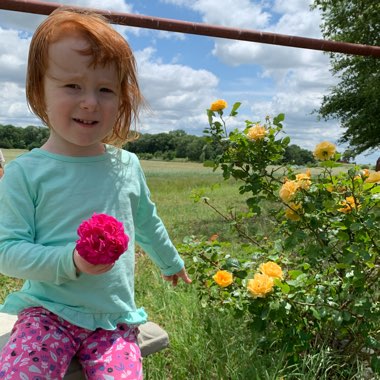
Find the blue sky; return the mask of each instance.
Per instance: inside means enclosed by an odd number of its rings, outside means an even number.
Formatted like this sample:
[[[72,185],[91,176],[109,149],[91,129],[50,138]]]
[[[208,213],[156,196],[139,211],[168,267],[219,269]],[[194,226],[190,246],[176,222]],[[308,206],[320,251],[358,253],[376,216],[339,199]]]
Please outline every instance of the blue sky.
[[[117,30],[126,37],[134,51],[138,62],[140,84],[152,111],[143,115],[139,131],[153,133],[182,129],[191,134],[201,135],[207,123],[206,110],[214,99],[225,99],[231,107],[235,101],[243,102],[238,119],[229,122],[229,128],[244,127],[244,120],[262,121],[266,115],[276,115],[281,112],[285,113],[285,132],[291,137],[291,142],[312,151],[317,143],[326,140],[336,143],[342,131],[337,120],[321,122],[312,111],[319,107],[322,97],[337,80],[330,74],[328,57],[324,52],[285,47],[128,27],[116,26]],[[94,0],[63,0],[59,3],[173,19],[316,38],[322,38],[319,26],[321,22],[318,12],[309,10],[309,0],[158,0],[154,1]],[[3,88],[0,98],[0,123],[23,126],[39,125],[39,121],[29,112],[25,100],[24,84],[26,59],[31,35],[44,16],[0,10],[0,83]],[[358,163],[374,163],[379,153],[375,152],[368,156],[362,155],[356,159]],[[337,147],[340,152],[344,151],[345,147]]]

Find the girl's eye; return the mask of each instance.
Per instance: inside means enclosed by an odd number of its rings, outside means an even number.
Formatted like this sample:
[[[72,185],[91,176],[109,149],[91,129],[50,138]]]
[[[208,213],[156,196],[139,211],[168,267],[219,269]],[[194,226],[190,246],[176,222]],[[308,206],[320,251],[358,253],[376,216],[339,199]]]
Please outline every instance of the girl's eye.
[[[108,88],[104,88],[104,87],[99,90],[102,92],[109,93],[113,93],[113,90]]]
[[[65,87],[73,89],[80,89],[80,86],[76,84],[67,84]]]

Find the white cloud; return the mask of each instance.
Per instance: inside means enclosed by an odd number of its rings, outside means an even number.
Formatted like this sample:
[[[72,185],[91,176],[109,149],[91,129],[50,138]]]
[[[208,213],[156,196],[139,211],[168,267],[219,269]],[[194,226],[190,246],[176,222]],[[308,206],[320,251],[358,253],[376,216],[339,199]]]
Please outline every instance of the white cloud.
[[[6,30],[0,27],[0,85],[2,90],[0,93],[0,123],[4,124],[11,123],[15,125],[25,125],[25,121],[31,117],[27,107],[25,97],[25,77],[27,56],[28,52],[29,40],[20,37],[19,33],[15,30]]]
[[[0,93],[0,124],[10,124],[18,126],[25,126],[33,124],[35,125],[41,123],[37,123],[37,119],[32,115],[28,109],[25,98],[25,91],[23,87],[18,85],[13,82],[2,82],[0,83],[2,90]]]
[[[285,0],[275,0],[272,8],[274,12],[281,13],[291,13],[298,12],[302,10],[308,11],[310,8],[309,3],[310,5],[310,1],[300,0],[291,0],[293,1]]]
[[[206,70],[196,70],[184,65],[163,63],[154,57],[155,50],[151,48],[147,48],[136,53],[136,57],[139,69],[139,78],[143,94],[145,95],[150,106],[151,111],[144,118],[144,125],[143,129],[148,129],[149,125],[155,125],[155,130],[162,131],[167,131],[175,129],[184,129],[191,130],[193,125],[193,132],[196,127],[199,133],[199,124],[194,125],[194,120],[202,120],[204,123],[204,116],[199,117],[199,113],[209,107],[209,100],[215,97],[218,79],[215,75]]]
[[[204,22],[210,24],[253,29],[260,27],[265,27],[268,23],[270,19],[270,13],[262,9],[261,5],[248,0],[223,0],[223,3],[219,0],[163,0],[162,2],[179,6],[184,6],[200,13]]]
[[[46,16],[20,12],[0,10],[0,25],[9,29],[17,29],[25,31],[32,34],[36,28],[43,20]],[[126,13],[133,13],[133,8],[122,0],[60,0],[59,4],[90,8],[106,10],[111,10]],[[140,30],[137,28],[128,28],[132,33],[136,33]],[[46,0],[43,2],[52,3],[58,3],[56,0]]]
[[[15,82],[21,85],[24,85],[27,56],[28,52],[29,40],[21,38],[20,37],[18,32],[14,30],[5,30],[0,27],[0,42],[1,40],[0,49],[0,83],[6,80]]]
[[[236,0],[224,0],[222,6],[220,0],[198,0],[193,2],[192,8],[198,11],[202,14],[203,20],[207,23],[233,27],[247,28],[252,29],[264,27],[267,25],[270,19],[270,14],[262,9],[260,5],[248,0],[240,0],[237,5]]]
[[[183,41],[184,40],[186,39],[186,35],[183,33],[179,33],[164,31],[158,31],[158,38],[167,39],[172,39],[172,38]]]

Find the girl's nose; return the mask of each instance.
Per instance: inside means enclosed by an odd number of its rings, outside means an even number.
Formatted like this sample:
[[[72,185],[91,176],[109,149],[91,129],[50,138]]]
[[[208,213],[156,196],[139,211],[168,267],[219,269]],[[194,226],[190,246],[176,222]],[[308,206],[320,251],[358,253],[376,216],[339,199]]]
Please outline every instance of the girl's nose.
[[[91,93],[86,93],[81,100],[80,104],[80,108],[84,110],[93,111],[94,111],[97,109],[98,105],[98,100],[95,94]]]

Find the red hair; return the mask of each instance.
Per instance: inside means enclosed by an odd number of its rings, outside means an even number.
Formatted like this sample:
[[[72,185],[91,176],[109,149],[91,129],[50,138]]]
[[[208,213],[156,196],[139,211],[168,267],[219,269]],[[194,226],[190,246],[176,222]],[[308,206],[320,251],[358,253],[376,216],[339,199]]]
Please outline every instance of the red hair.
[[[63,8],[59,8],[44,20],[37,29],[32,39],[29,52],[26,85],[26,94],[28,103],[31,110],[49,127],[49,122],[46,110],[44,91],[44,79],[48,66],[48,52],[50,44],[59,40],[70,34],[79,35],[87,40],[90,47],[80,52],[92,57],[91,66],[115,64],[120,82],[120,100],[118,117],[113,130],[102,142],[122,146],[128,139],[131,126],[137,122],[139,110],[144,102],[137,80],[137,71],[135,58],[127,41],[117,32],[113,29],[105,18],[93,12]]]

